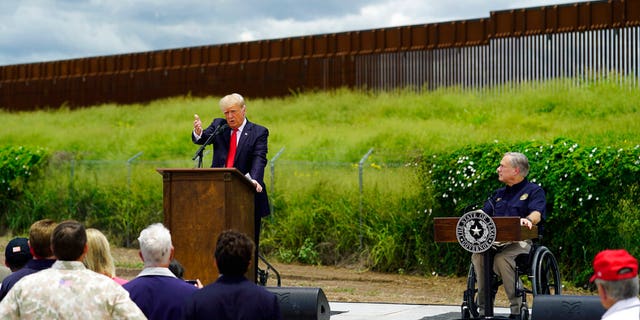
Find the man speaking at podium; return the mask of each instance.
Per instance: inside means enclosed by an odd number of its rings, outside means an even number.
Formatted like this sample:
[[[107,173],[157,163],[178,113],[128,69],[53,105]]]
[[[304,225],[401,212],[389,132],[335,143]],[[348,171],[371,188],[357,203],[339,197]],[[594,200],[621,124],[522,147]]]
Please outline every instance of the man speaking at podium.
[[[248,121],[246,117],[246,107],[244,99],[240,94],[235,93],[222,97],[219,102],[219,106],[225,118],[215,118],[207,128],[203,130],[201,121],[198,115],[194,115],[195,119],[193,123],[192,141],[197,144],[203,145],[213,134],[212,141],[214,152],[211,167],[218,168],[235,168],[250,179],[256,188],[255,203],[255,224],[256,250],[258,245],[261,218],[270,214],[270,209],[264,181],[264,170],[267,162],[268,142],[269,130],[264,127]]]
[[[527,158],[524,154],[515,152],[508,152],[503,157],[497,170],[499,181],[507,185],[495,191],[489,199],[484,204],[483,211],[491,216],[520,216],[520,224],[530,229],[544,219],[545,214],[546,202],[544,190],[536,184],[528,181],[526,177],[529,171],[529,163]],[[518,242],[498,243],[494,244],[497,251],[494,257],[493,270],[502,279],[505,292],[510,302],[510,319],[519,319],[522,300],[516,294],[515,286],[516,281],[520,281],[516,274],[515,267],[515,258],[520,254],[530,253],[531,245],[530,241],[516,241]],[[478,297],[484,297],[486,289],[484,283],[484,267],[483,254],[473,254],[472,259],[478,282]],[[484,299],[480,298],[478,303],[481,315],[484,316]]]

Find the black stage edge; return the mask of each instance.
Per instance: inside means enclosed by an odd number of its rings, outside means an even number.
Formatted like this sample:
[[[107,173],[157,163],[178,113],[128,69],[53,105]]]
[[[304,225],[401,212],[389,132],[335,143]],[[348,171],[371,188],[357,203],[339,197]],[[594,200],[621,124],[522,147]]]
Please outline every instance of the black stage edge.
[[[331,315],[329,303],[324,293],[321,288],[297,287],[264,287],[269,291],[275,294],[278,298],[280,305],[281,312],[283,316],[283,320],[329,320]]]
[[[556,295],[539,295],[534,297],[532,309],[532,320],[599,320],[606,311],[602,305],[599,296]]]
[[[428,316],[421,319],[419,320],[463,320],[461,317],[461,312],[451,312],[443,314],[434,316]],[[496,320],[509,319],[509,314],[498,314],[500,315],[495,315],[491,317],[488,317],[472,318],[468,320],[474,320],[489,319]]]

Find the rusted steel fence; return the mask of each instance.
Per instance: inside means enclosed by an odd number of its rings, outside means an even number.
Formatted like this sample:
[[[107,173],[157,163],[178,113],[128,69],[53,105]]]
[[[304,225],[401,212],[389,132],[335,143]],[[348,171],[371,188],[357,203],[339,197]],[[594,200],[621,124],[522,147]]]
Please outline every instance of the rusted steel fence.
[[[612,73],[638,78],[640,38],[640,1],[611,0],[491,12],[488,18],[288,38],[186,48],[17,65],[0,66],[0,108],[7,110],[28,110],[65,105],[73,108],[111,102],[124,104],[149,101],[165,97],[190,94],[194,96],[221,95],[237,91],[251,97],[266,97],[286,95],[293,91],[322,90],[344,87],[383,90],[406,88],[429,90],[445,87],[481,89],[498,85],[541,81],[554,78],[591,79]]]

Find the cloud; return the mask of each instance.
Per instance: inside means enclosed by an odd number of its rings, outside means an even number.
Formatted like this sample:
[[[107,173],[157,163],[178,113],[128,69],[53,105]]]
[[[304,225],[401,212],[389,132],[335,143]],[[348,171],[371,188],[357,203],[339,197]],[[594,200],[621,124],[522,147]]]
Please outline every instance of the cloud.
[[[18,1],[1,1],[0,9],[0,65],[34,62],[185,47],[350,31],[485,17],[489,16],[489,11],[572,2],[555,0],[496,0],[488,1],[466,0],[310,0],[306,1],[294,0],[180,0],[22,0]]]

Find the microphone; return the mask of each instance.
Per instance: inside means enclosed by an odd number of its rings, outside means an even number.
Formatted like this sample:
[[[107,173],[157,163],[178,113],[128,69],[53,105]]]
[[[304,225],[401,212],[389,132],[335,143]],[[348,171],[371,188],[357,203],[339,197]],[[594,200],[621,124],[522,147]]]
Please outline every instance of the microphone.
[[[226,123],[219,125],[215,128],[213,132],[207,139],[204,144],[203,143],[196,153],[192,159],[193,160],[199,159],[200,161],[202,158],[202,153],[205,147],[210,144],[212,143],[214,137],[218,135],[225,129],[229,127],[230,126]],[[202,166],[198,163],[198,167]]]
[[[213,133],[212,134],[209,138],[208,140],[212,140],[212,138],[210,138],[219,134],[224,130],[227,128],[229,128],[229,125],[226,123],[223,124],[218,126],[217,126]],[[207,144],[206,142],[205,145]]]
[[[490,206],[491,206],[491,211],[492,211],[490,215],[490,216],[494,216],[495,212],[495,207],[494,202],[491,195],[489,196],[488,197],[486,201],[488,201]]]

